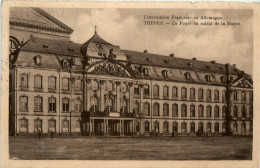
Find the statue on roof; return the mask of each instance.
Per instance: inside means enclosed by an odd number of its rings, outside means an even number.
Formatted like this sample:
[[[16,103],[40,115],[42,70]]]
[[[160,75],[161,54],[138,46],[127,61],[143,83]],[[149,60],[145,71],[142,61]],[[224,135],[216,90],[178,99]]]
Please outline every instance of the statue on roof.
[[[110,60],[116,58],[116,54],[114,54],[113,49],[112,47],[109,51],[108,59]]]

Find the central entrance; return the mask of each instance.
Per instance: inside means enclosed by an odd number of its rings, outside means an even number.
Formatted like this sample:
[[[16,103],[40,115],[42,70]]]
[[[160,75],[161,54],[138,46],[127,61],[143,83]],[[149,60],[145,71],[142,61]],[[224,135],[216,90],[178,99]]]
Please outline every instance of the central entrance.
[[[99,119],[95,119],[94,122],[94,131],[95,135],[104,135],[104,120]]]
[[[120,136],[120,120],[108,120],[108,131],[111,137],[112,136]]]

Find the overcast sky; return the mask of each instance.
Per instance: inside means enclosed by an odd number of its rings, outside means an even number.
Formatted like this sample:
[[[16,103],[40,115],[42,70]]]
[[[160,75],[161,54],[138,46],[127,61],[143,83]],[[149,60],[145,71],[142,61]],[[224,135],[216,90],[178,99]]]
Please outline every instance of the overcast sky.
[[[175,9],[48,9],[44,8],[44,10],[63,22],[74,30],[71,36],[71,41],[78,43],[83,43],[93,36],[95,24],[97,27],[97,32],[103,39],[115,45],[119,45],[121,49],[133,50],[138,51],[148,50],[149,53],[153,53],[167,55],[174,53],[176,57],[186,58],[190,59],[195,57],[199,60],[209,61],[214,60],[220,63],[225,63],[236,64],[238,68],[252,75],[253,55],[253,44],[252,21],[253,12],[250,10],[221,10]],[[232,21],[233,22],[240,22],[241,26],[173,26],[169,25],[161,26],[150,26],[144,25],[144,15],[160,16],[161,15],[169,16],[173,15],[180,16],[215,16],[223,18],[222,22]]]

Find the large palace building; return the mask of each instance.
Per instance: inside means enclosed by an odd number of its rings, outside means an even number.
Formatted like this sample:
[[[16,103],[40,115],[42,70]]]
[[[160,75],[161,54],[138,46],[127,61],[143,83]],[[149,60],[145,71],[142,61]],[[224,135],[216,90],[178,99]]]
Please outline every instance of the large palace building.
[[[150,53],[146,50],[142,52],[123,50],[101,38],[97,32],[83,44],[74,43],[70,41],[70,36],[73,30],[41,9],[37,8],[10,8],[10,73],[9,78],[10,84],[9,89],[9,127],[10,135],[14,135],[40,132],[45,133],[54,132],[58,134],[69,134],[119,136],[135,136],[142,135],[146,136],[155,135],[161,136],[170,135],[173,130],[180,135],[219,135],[223,134],[234,135],[252,135],[253,127],[253,85],[252,78],[234,65],[218,63],[214,61],[207,62],[198,60],[194,58],[185,59],[176,57],[173,53],[166,56]]]

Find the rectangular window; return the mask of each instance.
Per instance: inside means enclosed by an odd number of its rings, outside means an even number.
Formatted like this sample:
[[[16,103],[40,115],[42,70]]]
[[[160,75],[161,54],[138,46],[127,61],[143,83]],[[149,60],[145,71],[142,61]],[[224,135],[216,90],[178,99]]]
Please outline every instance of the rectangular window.
[[[164,122],[163,125],[163,133],[168,133],[169,131],[169,127],[168,122]]]
[[[20,99],[20,110],[23,111],[28,111],[28,97],[26,96],[21,96]]]
[[[34,101],[35,99],[35,111],[40,112],[42,112],[42,97],[35,97]]]
[[[52,98],[49,98],[49,112],[56,112],[56,99],[54,97],[50,97]]]
[[[21,119],[20,122],[20,132],[28,132],[28,120],[24,119]]]
[[[203,89],[199,89],[198,92],[198,99],[203,99]]]
[[[195,105],[191,105],[190,108],[190,117],[195,117]]]
[[[135,102],[135,113],[139,114],[139,113],[140,109],[139,111],[140,106],[139,108],[139,102]]]
[[[159,122],[154,122],[154,130],[155,132],[159,132]]]
[[[181,131],[182,133],[186,133],[187,129],[187,124],[186,123],[182,123],[181,126]]]
[[[75,80],[75,90],[80,91],[78,90],[82,90],[82,81],[80,80]]]
[[[234,90],[233,93],[233,100],[236,101],[238,100],[237,93],[238,92]]]
[[[207,110],[206,117],[211,117],[211,106],[207,106]]]
[[[62,89],[65,90],[69,90],[69,79],[67,78],[63,78],[62,81]]]
[[[38,89],[42,88],[42,76],[37,75],[35,76],[34,77],[34,87],[36,88],[40,88]]]
[[[207,132],[211,132],[211,123],[207,123]]]
[[[172,90],[172,96],[173,98],[177,98],[178,96],[178,88],[177,87],[173,87]]]
[[[222,100],[225,101],[226,101],[226,91],[223,91],[222,94]]]
[[[153,95],[157,97],[159,96],[159,86],[155,85],[153,88]]]
[[[157,103],[155,103],[153,107],[154,112],[153,113],[154,116],[159,116],[159,104]]]
[[[168,97],[169,95],[169,90],[168,86],[164,86],[163,89],[163,97]]]
[[[63,99],[62,100],[62,111],[65,112],[69,112],[69,99],[65,98]]]
[[[190,123],[190,132],[195,132],[195,123],[191,122],[193,123]]]
[[[24,74],[19,77],[21,77],[20,82],[20,86],[26,88],[28,88],[28,75],[24,75]]]
[[[140,86],[136,85],[134,87],[134,93],[135,95],[139,95],[140,94],[139,87]]]
[[[186,88],[182,88],[181,91],[181,97],[183,98],[187,98],[187,89]]]
[[[145,132],[149,132],[150,130],[149,122],[146,121],[145,124]]]
[[[48,82],[48,88],[51,89],[56,89],[56,77],[49,77]]]
[[[145,96],[149,96],[150,94],[149,86],[147,85],[145,85],[144,88],[144,94]]]
[[[192,88],[190,90],[190,99],[195,99],[195,90],[196,89]]]

